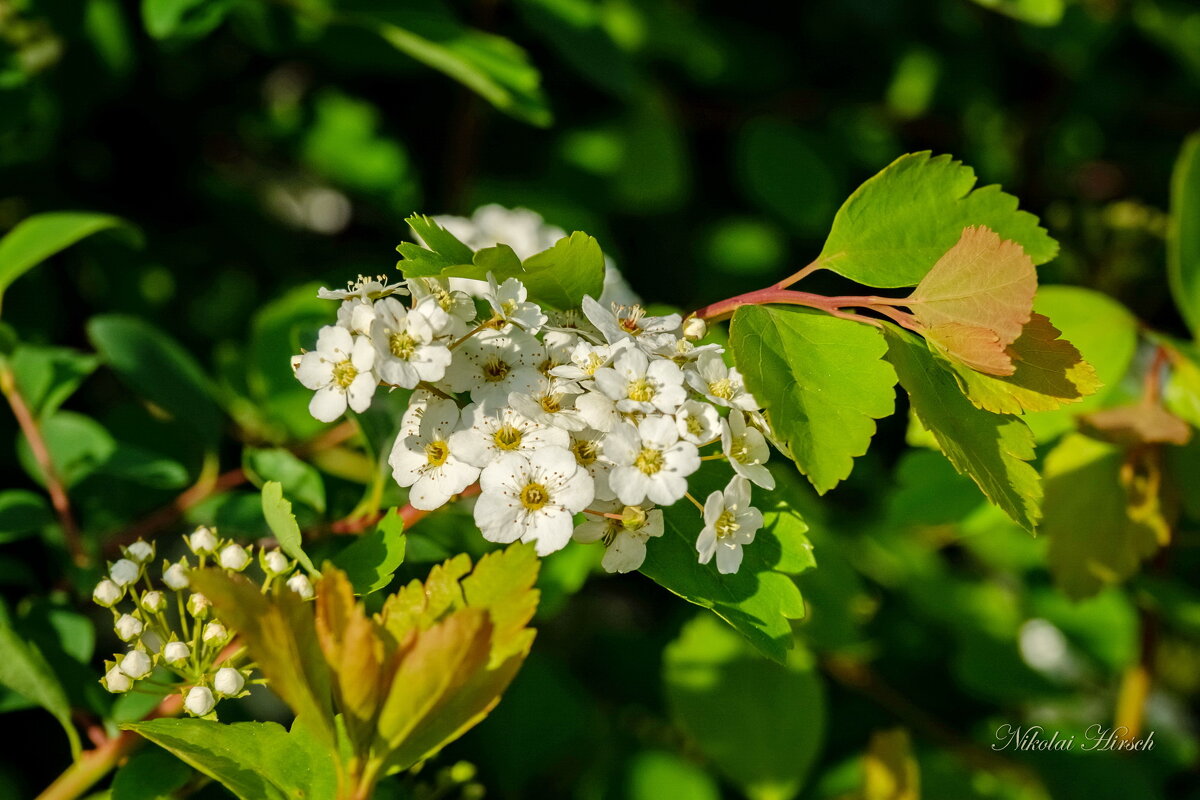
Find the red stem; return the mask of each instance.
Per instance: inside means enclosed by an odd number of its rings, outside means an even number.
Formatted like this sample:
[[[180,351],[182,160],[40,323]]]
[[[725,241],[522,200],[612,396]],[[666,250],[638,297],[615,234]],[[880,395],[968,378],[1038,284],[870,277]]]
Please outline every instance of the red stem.
[[[379,523],[387,512],[380,511],[359,517],[340,520],[333,523],[330,527],[330,531],[336,534],[357,535]],[[397,512],[403,521],[406,530],[428,515],[434,512],[415,508],[410,504],[399,508]],[[457,499],[477,496],[481,492],[479,484],[475,483],[465,489],[457,495]]]

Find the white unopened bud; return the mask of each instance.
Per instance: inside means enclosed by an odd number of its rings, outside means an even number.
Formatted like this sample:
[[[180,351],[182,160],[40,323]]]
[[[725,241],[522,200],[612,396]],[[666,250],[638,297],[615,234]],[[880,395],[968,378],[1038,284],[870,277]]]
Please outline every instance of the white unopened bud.
[[[144,631],[139,641],[140,646],[151,653],[156,653],[161,649],[163,642],[161,636],[152,629],[149,629]]]
[[[93,601],[106,608],[110,608],[123,598],[125,590],[110,579],[106,578],[98,583],[93,592]]]
[[[141,597],[139,604],[146,611],[152,613],[160,613],[165,609],[167,602],[165,595],[160,591],[154,590],[145,592]]]
[[[133,640],[142,634],[144,627],[143,622],[130,614],[123,614],[115,622],[114,627],[117,634],[122,641],[128,642]]]
[[[140,576],[142,567],[138,564],[128,559],[121,559],[112,564],[110,571],[110,578],[119,586],[126,587],[136,582]]]
[[[187,602],[187,610],[194,618],[201,619],[207,617],[211,607],[211,603],[205,595],[198,593],[192,593]]]
[[[251,558],[246,549],[237,544],[230,544],[221,550],[218,561],[221,567],[225,569],[239,572],[244,569],[249,565]]]
[[[185,559],[179,562],[165,566],[163,572],[163,582],[171,589],[177,591],[187,588],[189,584],[189,580],[187,576],[187,563]]]
[[[102,681],[103,686],[110,692],[115,693],[123,693],[128,691],[132,688],[133,682],[131,678],[127,675],[118,667],[114,665],[105,675]]]
[[[178,641],[174,641],[167,643],[163,650],[163,659],[169,664],[178,664],[190,658],[191,653],[190,648],[186,643]]]
[[[139,564],[145,564],[153,559],[155,550],[151,544],[140,539],[123,549],[126,557]]]
[[[693,340],[698,340],[703,338],[707,332],[707,326],[704,319],[693,316],[683,322],[683,334],[686,339]]]
[[[291,564],[285,555],[277,548],[270,551],[260,551],[260,561],[264,571],[269,575],[275,576],[286,572],[291,568]]]
[[[302,574],[297,574],[288,579],[286,583],[287,587],[301,596],[305,600],[313,598],[315,593],[312,584],[306,575]]]
[[[194,716],[204,716],[211,713],[216,704],[216,700],[211,690],[206,687],[196,686],[189,690],[185,698],[185,709]]]
[[[207,644],[222,644],[228,637],[228,632],[224,625],[219,622],[214,621],[209,623],[203,628],[202,639]]]
[[[210,555],[215,552],[218,545],[218,541],[214,532],[206,526],[201,526],[194,531],[190,537],[185,537],[189,547],[197,555]]]
[[[124,656],[119,665],[120,670],[133,679],[139,679],[145,677],[151,672],[153,667],[151,658],[144,650],[132,650]]]
[[[214,677],[213,686],[217,694],[227,697],[235,696],[241,692],[245,684],[245,679],[241,672],[233,668],[226,667],[218,670]]]

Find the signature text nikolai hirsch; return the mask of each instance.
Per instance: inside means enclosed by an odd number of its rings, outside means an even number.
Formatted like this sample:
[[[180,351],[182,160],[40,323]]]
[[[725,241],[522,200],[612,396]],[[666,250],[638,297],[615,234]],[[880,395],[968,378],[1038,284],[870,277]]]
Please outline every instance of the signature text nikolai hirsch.
[[[1149,731],[1144,737],[1130,737],[1128,728],[1122,726],[1111,728],[1097,724],[1088,728],[1081,737],[1074,734],[1066,736],[1057,731],[1048,731],[1042,726],[1016,726],[1004,724],[996,729],[996,742],[991,745],[992,750],[1043,751],[1047,750],[1070,751],[1148,751],[1154,748],[1154,731]]]

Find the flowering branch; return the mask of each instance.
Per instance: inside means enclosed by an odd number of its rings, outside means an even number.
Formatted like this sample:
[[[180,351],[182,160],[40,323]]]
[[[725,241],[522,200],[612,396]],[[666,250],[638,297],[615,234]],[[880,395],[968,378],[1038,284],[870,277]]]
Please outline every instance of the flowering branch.
[[[377,524],[387,514],[386,510],[357,517],[343,519],[335,522],[330,526],[330,531],[335,534],[356,535]],[[419,521],[429,515],[431,511],[418,509],[408,503],[396,511],[403,521],[405,530],[409,529]],[[480,487],[477,481],[458,494],[457,499],[461,499],[476,496],[480,493]]]

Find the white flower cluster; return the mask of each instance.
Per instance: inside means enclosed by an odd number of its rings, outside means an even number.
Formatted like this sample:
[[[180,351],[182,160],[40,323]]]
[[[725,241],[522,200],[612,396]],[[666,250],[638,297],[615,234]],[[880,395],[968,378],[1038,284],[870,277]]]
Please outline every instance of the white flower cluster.
[[[99,582],[92,593],[94,602],[112,611],[115,633],[130,648],[105,663],[106,674],[100,683],[110,692],[121,693],[133,690],[137,681],[149,679],[158,666],[182,681],[185,711],[194,716],[211,715],[219,699],[243,696],[254,665],[242,663],[244,652],[221,656],[236,634],[212,617],[211,602],[201,593],[189,591],[189,572],[194,566],[187,557],[161,564],[161,589],[151,580],[150,565],[155,556],[155,545],[139,540],[123,549],[123,557],[109,565],[108,576]],[[185,539],[200,568],[215,566],[231,572],[243,572],[253,562],[252,549],[218,536],[215,530],[201,526]],[[276,580],[285,580],[290,588],[306,598],[313,597],[313,587],[305,574],[291,574],[296,566],[277,549],[259,552],[259,563],[265,576],[264,587]]]

